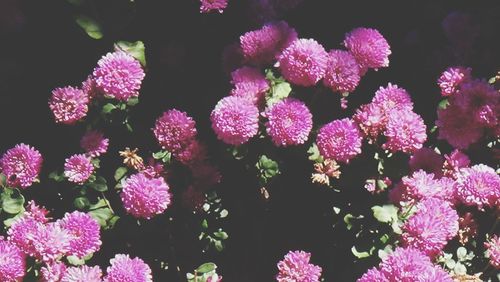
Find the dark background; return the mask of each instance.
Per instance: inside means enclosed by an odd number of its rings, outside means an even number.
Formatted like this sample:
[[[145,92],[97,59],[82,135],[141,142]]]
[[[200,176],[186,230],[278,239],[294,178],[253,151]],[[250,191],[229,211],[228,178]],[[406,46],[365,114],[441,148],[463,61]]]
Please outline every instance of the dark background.
[[[85,127],[55,125],[47,104],[52,88],[70,85],[78,86],[91,72],[100,57],[111,50],[113,42],[120,40],[142,40],[146,46],[147,74],[141,90],[140,103],[132,112],[133,134],[117,128],[106,129],[112,145],[107,157],[103,159],[103,172],[112,178],[112,172],[119,164],[116,152],[125,147],[139,147],[145,155],[158,149],[150,128],[163,111],[174,108],[186,111],[196,119],[200,139],[207,143],[214,163],[220,167],[224,182],[217,188],[230,215],[223,227],[231,236],[223,253],[210,252],[203,254],[196,238],[199,232],[197,222],[189,212],[175,204],[165,215],[138,226],[132,218],[121,218],[115,229],[103,232],[103,246],[90,263],[107,267],[109,258],[119,251],[143,258],[153,268],[155,281],[182,281],[185,274],[203,262],[214,260],[226,281],[271,281],[277,271],[276,264],[288,250],[302,249],[312,253],[312,262],[322,267],[325,281],[353,281],[377,260],[355,260],[350,251],[354,235],[341,228],[332,228],[343,217],[333,214],[333,206],[360,213],[367,212],[373,203],[386,201],[383,196],[374,197],[363,190],[364,179],[376,173],[374,165],[369,159],[357,159],[344,171],[340,182],[334,183],[342,192],[310,184],[311,164],[304,155],[307,148],[276,149],[266,142],[249,146],[252,153],[265,153],[280,161],[283,174],[267,188],[272,196],[267,202],[262,199],[254,173],[246,169],[244,163],[231,160],[210,129],[209,114],[218,100],[230,92],[229,78],[222,66],[222,51],[226,45],[236,42],[243,33],[261,26],[248,9],[247,1],[232,0],[223,14],[199,14],[199,2],[194,0],[135,0],[86,1],[81,7],[64,1],[32,1],[0,0],[0,153],[21,142],[34,146],[45,156],[42,183],[24,191],[27,198],[34,198],[52,210],[55,218],[72,209],[71,200],[55,196],[65,187],[47,180],[46,175],[54,169],[61,169],[65,158],[79,151],[79,141]],[[304,38],[314,38],[328,49],[339,48],[345,33],[358,26],[377,28],[387,38],[392,50],[389,68],[368,72],[350,98],[350,108],[341,112],[337,95],[324,90],[312,108],[316,125],[351,115],[354,108],[370,100],[378,87],[393,82],[408,90],[415,102],[415,111],[423,116],[428,127],[432,127],[436,117],[435,108],[441,97],[435,80],[446,67],[459,64],[472,67],[474,76],[484,78],[494,76],[500,64],[498,37],[500,6],[498,1],[386,1],[351,1],[341,4],[323,0],[306,0],[297,7],[280,15]],[[467,42],[458,44],[446,36],[442,26],[443,19],[451,12],[465,13],[469,18],[462,33]],[[103,27],[104,39],[92,40],[73,20],[79,13],[94,17]],[[299,96],[309,103],[308,89],[298,89]],[[120,203],[116,195],[110,195],[115,208],[120,210]],[[170,263],[167,270],[159,269],[161,260]],[[182,272],[176,273],[174,265],[178,265]],[[175,192],[186,187],[173,187]],[[445,151],[451,149],[441,142]]]

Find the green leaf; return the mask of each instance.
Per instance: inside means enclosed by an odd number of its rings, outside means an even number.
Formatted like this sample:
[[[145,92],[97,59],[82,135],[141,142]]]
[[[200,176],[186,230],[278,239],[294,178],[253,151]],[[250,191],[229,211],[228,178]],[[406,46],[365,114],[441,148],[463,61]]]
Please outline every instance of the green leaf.
[[[290,93],[292,89],[289,83],[287,82],[281,82],[272,86],[270,91],[270,95],[266,96],[266,105],[269,107],[282,100],[289,96]]]
[[[446,109],[449,104],[449,103],[448,99],[443,99],[443,100],[439,102],[438,107],[440,109]]]
[[[25,201],[24,196],[17,191],[8,189],[5,189],[1,196],[1,204],[2,210],[10,214],[17,214],[23,211],[24,209],[24,205]]]
[[[354,245],[351,249],[351,251],[353,254],[355,256],[360,259],[369,257],[371,256],[370,252],[364,251],[365,252],[361,252],[357,251],[356,247]]]
[[[209,228],[208,227],[208,221],[205,219],[204,218],[201,224],[201,227],[205,229]]]
[[[127,100],[127,105],[130,106],[134,106],[138,104],[139,102],[139,98],[137,97],[132,97]]]
[[[386,205],[382,206],[376,206],[372,207],[373,214],[376,219],[380,222],[385,223],[390,223],[396,221],[397,221],[398,217],[397,215],[398,209],[393,205]]]
[[[100,168],[100,160],[96,158],[95,158],[91,159],[91,161],[92,165],[96,168]]]
[[[87,35],[94,39],[100,39],[104,36],[99,25],[96,21],[89,17],[83,15],[79,15],[76,19],[76,23],[87,33]]]
[[[74,200],[74,206],[78,209],[82,210],[90,206],[90,202],[88,198],[84,197],[79,197]]]
[[[89,215],[90,215],[103,227],[108,227],[108,224],[114,216],[111,210],[107,207],[103,208],[101,208],[89,211]]]
[[[115,181],[118,181],[123,178],[126,174],[128,170],[126,167],[120,167],[115,171],[114,176]]]
[[[115,44],[115,50],[121,50],[126,52],[136,59],[140,62],[142,66],[146,66],[145,47],[144,43],[142,41],[130,42],[124,41],[120,41],[116,43]]]
[[[461,261],[465,260],[465,259],[467,255],[467,249],[463,247],[459,247],[456,252],[457,253],[457,257],[459,261]]]
[[[127,129],[129,132],[133,132],[133,129],[131,125],[127,122],[126,124],[125,122],[125,125]]]
[[[457,262],[454,267],[453,270],[453,272],[457,275],[465,275],[467,271],[466,266],[462,264],[459,262]]]
[[[225,240],[228,238],[228,234],[226,232],[222,231],[218,231],[213,233],[215,237],[220,239]]]
[[[307,152],[309,155],[308,159],[315,162],[320,163],[324,161],[324,160],[320,153],[316,143],[313,143],[309,148]]]
[[[85,264],[85,260],[83,258],[79,258],[75,256],[71,255],[66,257],[68,261],[71,265],[78,266],[83,265]]]
[[[171,161],[171,156],[172,156],[170,152],[169,152],[162,158],[162,162],[165,164],[169,164]]]
[[[53,180],[57,182],[61,182],[65,180],[65,178],[62,173],[58,173],[57,171],[55,171],[51,172],[48,176],[48,178]]]
[[[166,151],[162,151],[164,150],[157,152],[153,153],[153,158],[159,160],[165,157],[170,152]]]
[[[114,104],[110,103],[108,103],[104,105],[102,109],[102,113],[104,114],[108,114],[110,113],[117,108]]]
[[[224,247],[222,243],[223,242],[219,240],[215,240],[214,243],[216,250],[220,252],[224,249]]]
[[[210,272],[215,270],[217,267],[214,263],[208,262],[210,263],[205,263],[200,266],[196,269],[196,271],[198,274],[202,274]]]
[[[0,186],[5,187],[7,186],[7,180],[6,176],[2,173],[0,173]]]
[[[100,176],[98,176],[95,181],[87,185],[91,188],[99,192],[103,192],[108,190],[107,183],[106,179],[104,177]]]

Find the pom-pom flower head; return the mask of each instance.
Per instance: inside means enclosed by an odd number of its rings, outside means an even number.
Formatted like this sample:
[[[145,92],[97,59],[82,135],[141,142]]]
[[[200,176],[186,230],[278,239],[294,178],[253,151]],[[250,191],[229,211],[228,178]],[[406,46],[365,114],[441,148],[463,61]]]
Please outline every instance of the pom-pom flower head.
[[[310,263],[311,254],[303,251],[291,251],[286,255],[285,255],[284,259],[277,264],[279,272],[276,278],[278,282],[319,282],[322,270],[322,268]]]
[[[104,282],[152,282],[152,276],[150,267],[139,258],[135,258],[131,259],[128,255],[121,254],[117,254],[114,258],[110,260],[111,265],[107,269],[107,274],[104,279]]]
[[[80,145],[90,157],[97,157],[102,154],[106,153],[109,145],[109,139],[105,138],[102,133],[94,130],[89,130],[91,131],[86,132],[84,136],[81,138]]]
[[[42,159],[42,155],[34,148],[21,143],[6,151],[0,160],[0,171],[6,176],[8,185],[22,188],[26,188],[32,185],[37,179],[40,172],[43,160]]]
[[[67,268],[60,282],[102,282],[101,275],[102,277],[102,272],[99,266],[90,267],[85,265],[78,267],[71,267]]]
[[[89,215],[81,212],[75,211],[64,216],[64,218],[58,221],[59,225],[68,232],[72,236],[69,249],[68,254],[82,258],[95,252],[98,251],[101,245],[100,234],[100,226],[98,222]]]
[[[86,116],[88,111],[89,96],[83,91],[79,89],[68,86],[63,88],[57,88],[52,91],[52,95],[49,101],[49,107],[51,110],[57,123],[69,124],[73,124]]]
[[[353,92],[359,83],[360,79],[359,67],[355,59],[349,52],[341,50],[331,50],[328,55],[328,61],[326,69],[326,73],[323,82],[325,86],[329,87],[332,91],[337,92]]]
[[[0,238],[0,281],[21,281],[25,274],[25,256],[23,252],[15,245],[9,241],[5,241],[1,236]]]
[[[351,120],[347,119],[337,120],[333,121],[323,126],[319,131],[316,142],[321,155],[326,158],[347,163],[352,158],[361,153],[362,138],[358,127]]]
[[[171,201],[171,195],[169,191],[169,187],[162,177],[149,177],[140,172],[131,176],[124,182],[122,191],[120,195],[122,201],[127,212],[135,217],[149,219],[155,215],[163,213],[169,205]]]
[[[386,67],[390,64],[388,58],[391,53],[390,46],[384,37],[376,29],[364,28],[357,28],[346,34],[344,42],[345,47],[354,55],[362,71],[371,68],[377,69],[382,67]]]
[[[413,110],[413,101],[412,103],[409,93],[405,89],[401,88],[394,84],[389,83],[387,87],[381,87],[376,91],[375,95],[372,100],[373,104],[381,108],[387,117],[392,111],[408,111]]]
[[[73,182],[78,184],[82,184],[87,181],[94,171],[94,167],[91,162],[90,158],[85,155],[81,154],[77,154],[72,156],[66,160],[64,167],[64,174],[68,179],[68,181]]]
[[[31,238],[28,235],[28,238],[33,240],[33,245],[35,250],[34,257],[48,263],[53,262],[59,259],[63,256],[67,254],[70,249],[70,242],[72,238],[71,234],[56,223],[52,222],[45,225],[39,224],[36,229]]]
[[[494,235],[484,244],[487,249],[488,255],[490,262],[491,265],[496,269],[500,269],[500,237],[496,235]]]
[[[268,120],[266,127],[267,132],[276,146],[285,146],[302,144],[307,140],[313,124],[312,115],[306,105],[299,100],[292,98],[287,98],[271,106],[265,113]]]
[[[258,126],[259,112],[257,107],[249,101],[244,98],[236,96],[230,96],[222,99],[218,102],[211,114],[212,127],[218,138],[224,142],[231,145],[240,145],[247,142],[252,137],[256,135],[258,131]]]
[[[314,85],[325,76],[326,69],[327,67],[328,55],[323,46],[313,39],[299,39],[294,41],[291,45],[282,52],[278,60],[280,70],[284,77],[286,79],[292,83],[303,86],[312,86]]]
[[[459,92],[462,84],[469,81],[471,78],[471,69],[462,67],[451,67],[444,71],[438,80],[438,86],[440,87],[442,96],[451,96]]]
[[[218,11],[219,13],[223,13],[223,10],[227,7],[228,3],[228,0],[200,0],[201,4],[200,9],[200,13],[208,13],[212,11]]]
[[[98,65],[93,72],[93,76],[97,87],[100,91],[104,92],[106,96],[122,101],[127,101],[129,98],[138,96],[140,87],[145,76],[145,74],[138,60],[123,51],[117,51],[104,56],[98,61]]]
[[[482,209],[485,206],[497,207],[500,202],[500,177],[493,168],[483,164],[479,164],[468,168],[461,169],[459,172],[457,182],[457,195],[461,202],[467,205],[475,205]]]
[[[174,109],[162,113],[164,114],[156,120],[155,126],[153,129],[154,134],[159,144],[165,149],[173,153],[179,152],[188,146],[196,136],[197,132],[195,126],[195,121],[184,112]]]
[[[384,134],[387,138],[387,142],[383,144],[383,148],[391,151],[392,152],[401,151],[407,153],[411,153],[422,148],[423,143],[427,140],[426,127],[422,118],[417,114],[411,111],[393,111],[388,115],[388,120]]]
[[[231,73],[232,81],[230,82],[234,85],[234,89],[231,90],[231,95],[244,97],[248,99],[253,103],[259,106],[263,101],[266,92],[270,87],[268,82],[265,77],[258,69],[250,67],[243,67],[236,70]]]
[[[65,273],[67,268],[65,264],[61,262],[55,262],[45,265],[47,266],[42,267],[40,271],[41,275],[41,281],[39,282],[46,282],[61,281],[61,280]]]

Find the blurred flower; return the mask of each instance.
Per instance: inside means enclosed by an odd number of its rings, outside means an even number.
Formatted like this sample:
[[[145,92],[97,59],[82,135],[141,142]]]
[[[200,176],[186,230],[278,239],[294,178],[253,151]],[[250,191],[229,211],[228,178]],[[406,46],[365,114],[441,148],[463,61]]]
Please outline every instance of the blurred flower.
[[[212,11],[218,11],[219,13],[223,13],[223,10],[227,7],[228,3],[228,0],[200,0],[201,5],[200,8],[200,13],[208,13]]]
[[[277,264],[279,272],[276,278],[278,282],[319,282],[322,270],[322,268],[310,263],[311,254],[307,252],[301,251],[289,251],[287,255],[285,255],[284,259]]]
[[[498,235],[494,235],[484,244],[487,249],[489,260],[490,258],[490,264],[496,269],[500,269],[500,238]]]
[[[336,120],[329,123],[320,128],[316,142],[321,155],[325,158],[335,160],[335,161],[348,163],[350,159],[361,153],[362,138],[359,130],[356,125],[349,119],[346,118],[341,120]]]
[[[52,262],[41,268],[40,272],[41,274],[41,282],[60,282],[62,278],[65,273],[67,268],[65,264],[61,262]]]
[[[82,82],[81,87],[82,91],[87,95],[90,101],[94,99],[103,98],[104,94],[97,86],[95,81],[91,74],[89,75],[86,80]]]
[[[78,121],[82,119],[87,115],[88,109],[89,97],[86,93],[79,89],[69,86],[61,88],[57,88],[52,91],[52,95],[49,101],[49,106],[55,118],[56,123],[73,124]]]
[[[455,190],[454,185],[454,181],[445,177],[441,178],[435,177],[435,174],[431,173],[428,173],[423,170],[418,170],[410,176],[406,176],[402,178],[403,190],[403,197],[407,200],[419,201],[423,199],[432,198],[437,198],[448,201],[453,202]],[[447,181],[451,181],[451,183]]]
[[[421,169],[429,173],[433,173],[435,175],[439,177],[443,175],[442,169],[444,161],[443,157],[435,151],[430,148],[424,147],[414,152],[410,159],[409,163],[410,171],[417,171]]]
[[[68,254],[73,255],[79,258],[82,258],[99,250],[101,245],[100,234],[100,226],[98,222],[88,214],[77,211],[70,213],[66,213],[63,219],[57,221],[58,224],[72,236],[70,243]]]
[[[268,82],[265,77],[258,69],[250,67],[245,66],[234,71],[231,74],[232,79],[231,82],[235,87],[231,90],[231,95],[243,97],[249,99],[253,103],[257,105],[262,104],[265,97],[266,92],[270,87]]]
[[[107,152],[109,144],[109,139],[104,137],[102,133],[95,130],[91,130],[86,132],[84,136],[81,138],[80,145],[85,152],[91,157],[97,157]]]
[[[131,259],[128,255],[121,254],[117,254],[114,258],[110,260],[111,265],[107,269],[107,274],[104,278],[104,282],[122,282],[126,281],[143,282],[152,282],[152,276],[150,267],[140,258],[135,258]]]
[[[483,136],[484,129],[471,118],[469,112],[462,109],[455,105],[449,105],[444,109],[439,109],[437,113],[438,115],[438,119],[435,123],[439,130],[438,139],[445,139],[452,147],[459,149],[467,149],[472,144],[478,141]]]
[[[468,167],[470,163],[470,160],[467,155],[456,149],[454,151],[449,154],[445,154],[445,161],[443,165],[443,167],[444,175],[449,177],[456,178],[457,174],[458,174],[460,169],[463,168]]]
[[[484,81],[475,80],[468,83],[463,84],[461,91],[452,97],[450,101],[451,104],[455,105],[467,113],[468,117],[471,116],[477,124],[488,127],[493,127],[498,126],[498,120],[500,117],[500,94],[490,85]]]
[[[85,155],[81,154],[76,154],[66,159],[64,167],[64,174],[68,179],[68,181],[73,182],[78,184],[82,184],[87,181],[94,171],[94,167],[92,163],[90,158]]]
[[[328,87],[333,91],[342,93],[345,92],[353,92],[359,83],[360,79],[359,67],[354,57],[349,52],[341,50],[331,50],[328,54],[328,58],[325,76],[323,82],[324,85]]]
[[[0,171],[6,176],[8,185],[23,188],[27,188],[37,181],[41,168],[43,160],[41,155],[38,150],[28,145],[21,143],[6,151],[0,160]]]
[[[0,281],[4,281],[8,282],[13,281],[21,281],[25,274],[25,256],[23,252],[15,245],[9,241],[5,241],[3,237],[0,237]]]

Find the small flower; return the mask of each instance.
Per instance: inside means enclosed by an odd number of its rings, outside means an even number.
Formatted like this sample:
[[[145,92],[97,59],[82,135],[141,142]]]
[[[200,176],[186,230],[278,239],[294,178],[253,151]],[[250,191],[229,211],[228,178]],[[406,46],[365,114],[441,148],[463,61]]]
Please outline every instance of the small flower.
[[[43,161],[42,156],[36,149],[28,145],[21,143],[6,151],[0,160],[0,171],[6,176],[8,185],[11,186],[23,188],[27,188],[37,181]]]
[[[64,167],[64,174],[68,179],[68,181],[73,182],[78,184],[82,184],[87,181],[94,171],[94,167],[91,162],[90,158],[85,155],[81,154],[77,154],[67,158]]]
[[[101,245],[100,234],[100,226],[98,222],[88,214],[77,211],[70,213],[66,213],[63,219],[57,221],[60,226],[69,233],[72,237],[69,244],[70,244],[68,254],[81,258],[94,253],[94,252],[98,251]]]
[[[109,139],[105,138],[101,132],[95,130],[91,130],[86,132],[84,136],[81,138],[80,143],[81,148],[91,157],[97,157],[107,152],[109,144]]]
[[[489,258],[490,260],[490,264],[496,269],[500,269],[500,237],[496,235],[494,235],[484,244],[487,249]]]
[[[433,173],[428,173],[423,170],[418,170],[410,176],[406,176],[402,178],[403,188],[404,186],[403,197],[407,200],[412,200],[419,201],[423,199],[432,198],[437,198],[450,201],[451,203],[454,199],[455,189],[454,185],[454,181],[445,177],[441,178],[436,178]]]
[[[13,281],[21,281],[25,274],[25,255],[17,246],[10,242],[3,239],[3,237],[0,237],[0,281],[4,281],[8,282]]]
[[[49,218],[47,218],[49,211],[44,208],[46,207],[42,207],[38,205],[32,200],[30,200],[27,204],[26,210],[24,215],[22,216],[27,216],[32,218],[36,220],[37,221],[44,223],[48,222]]]
[[[153,131],[158,142],[162,147],[162,148],[174,153],[181,151],[190,144],[197,134],[195,121],[184,112],[174,109],[172,109],[163,113],[161,117],[157,119]]]
[[[445,155],[445,161],[443,165],[443,167],[444,175],[450,177],[455,178],[458,174],[460,169],[463,168],[468,167],[470,163],[470,160],[467,155],[466,155],[460,151],[455,149],[452,153]]]
[[[237,96],[244,97],[248,99],[253,103],[257,105],[262,104],[266,93],[270,88],[269,83],[264,76],[258,69],[250,67],[245,66],[236,70],[231,73],[232,80],[231,83],[235,86],[231,91],[231,95]]]
[[[196,163],[205,161],[208,158],[207,153],[205,145],[196,140],[193,140],[188,146],[181,151],[173,154],[175,158],[185,165],[190,166]]]
[[[359,67],[354,57],[349,52],[341,50],[331,50],[328,54],[328,58],[325,77],[324,76],[323,84],[331,89],[332,91],[341,93],[346,92],[353,92],[359,83],[360,79],[360,72]]]
[[[280,71],[285,79],[292,83],[302,86],[312,86],[314,85],[325,76],[327,65],[328,55],[323,46],[313,39],[300,39],[296,40],[282,52],[278,59]]]
[[[423,144],[427,139],[426,131],[426,127],[422,118],[417,114],[411,111],[393,111],[388,115],[388,120],[384,134],[387,138],[387,142],[382,145],[382,148],[390,150],[392,152],[401,151],[407,153],[411,153],[422,148]]]
[[[94,78],[90,74],[85,81],[81,83],[81,88],[84,93],[89,97],[89,101],[91,101],[94,99],[102,98],[105,94],[97,88]]]
[[[122,101],[126,101],[132,97],[136,97],[140,94],[138,92],[141,87],[145,74],[138,60],[123,51],[116,51],[105,55],[98,61],[98,65],[93,72],[93,77],[97,88],[107,96]]]
[[[357,28],[346,34],[344,42],[345,47],[353,54],[362,70],[365,69],[372,68],[377,69],[382,67],[386,67],[390,64],[388,58],[391,53],[390,47],[388,43],[378,30],[367,28]]]
[[[460,91],[462,84],[471,80],[471,69],[462,67],[451,67],[444,71],[438,80],[438,86],[440,87],[442,96],[451,96],[456,94]]]
[[[212,11],[218,11],[219,13],[223,13],[224,9],[226,8],[228,4],[228,0],[200,0],[201,5],[200,6],[200,13],[208,13]]]
[[[467,149],[472,144],[477,142],[482,136],[485,129],[481,126],[470,117],[470,112],[462,110],[459,106],[450,105],[443,109],[439,109],[437,113],[438,117],[436,124],[439,130],[438,139],[446,140],[452,147],[459,149]]]
[[[372,100],[372,103],[382,108],[383,111],[386,117],[393,111],[409,111],[413,110],[413,101],[412,103],[409,93],[405,89],[401,88],[394,84],[388,83],[388,87],[381,87],[376,91],[375,95]]]
[[[107,274],[104,279],[104,282],[146,282],[152,282],[152,276],[150,267],[139,258],[135,258],[131,259],[128,255],[121,254],[117,254],[114,258],[110,260],[111,265],[107,269]]]
[[[67,268],[60,282],[101,282],[102,272],[99,266],[90,267],[86,265],[83,265],[78,267],[71,267]]]
[[[41,222],[28,214],[25,213],[22,217],[14,221],[14,222],[7,232],[8,236],[8,240],[16,245],[26,254],[30,256],[35,256],[36,251],[34,245],[36,238],[36,233],[41,226],[43,226],[43,222]]]
[[[347,119],[337,120],[333,121],[323,126],[319,131],[316,142],[319,150],[323,157],[337,161],[348,163],[352,158],[361,153],[362,138],[358,127],[351,120]]]
[[[322,270],[322,268],[310,263],[311,254],[307,252],[301,251],[289,251],[287,255],[285,255],[284,259],[277,264],[279,272],[276,278],[278,282],[319,282]]]
[[[496,207],[500,202],[500,177],[493,168],[483,164],[479,164],[468,168],[461,169],[459,175],[458,174],[456,193],[461,202],[467,205],[476,205],[480,210],[485,206]]]
[[[135,150],[130,150],[130,148],[126,147],[124,151],[119,151],[119,155],[123,157],[124,158],[123,163],[127,165],[128,167],[133,168],[140,171],[140,170],[144,169],[144,162],[142,157],[141,157],[137,154],[138,150],[138,148],[133,149]]]
[[[360,128],[365,136],[369,138],[369,142],[373,143],[376,139],[385,129],[387,118],[383,109],[383,108],[375,104],[372,103],[363,105],[358,109],[353,117],[353,119],[357,124]]]
[[[325,185],[330,185],[330,177],[339,179],[341,174],[340,169],[339,171],[340,166],[333,160],[327,159],[320,163],[315,163],[314,166],[315,173],[313,173],[311,179],[313,184],[314,183],[319,183]]]
[[[49,101],[49,107],[53,113],[56,123],[73,124],[82,119],[87,115],[88,109],[89,97],[86,93],[79,89],[68,86],[61,88],[57,88],[52,91],[52,95]]]
[[[45,266],[41,268],[41,282],[60,282],[62,278],[65,273],[67,268],[65,264],[61,262],[52,262],[54,263],[50,263]]]

